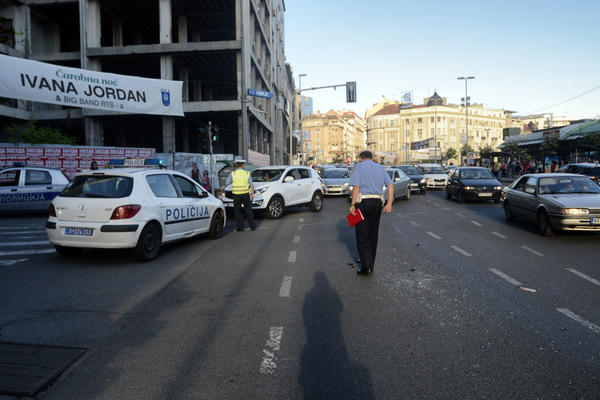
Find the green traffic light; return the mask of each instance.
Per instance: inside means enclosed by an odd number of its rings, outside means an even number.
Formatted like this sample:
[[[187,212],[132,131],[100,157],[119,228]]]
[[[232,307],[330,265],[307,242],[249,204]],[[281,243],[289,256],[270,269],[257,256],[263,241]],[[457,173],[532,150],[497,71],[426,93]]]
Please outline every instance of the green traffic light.
[[[217,136],[215,135],[213,135],[212,138],[213,141],[216,141],[217,140]]]

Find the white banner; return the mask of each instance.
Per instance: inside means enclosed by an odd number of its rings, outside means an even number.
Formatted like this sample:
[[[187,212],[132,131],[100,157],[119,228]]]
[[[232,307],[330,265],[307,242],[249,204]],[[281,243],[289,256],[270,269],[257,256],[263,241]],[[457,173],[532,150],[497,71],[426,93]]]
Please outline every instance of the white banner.
[[[0,55],[0,97],[12,98],[77,107],[138,114],[150,114],[183,116],[182,97],[182,86],[183,82],[121,75],[67,67],[14,57],[4,55]]]

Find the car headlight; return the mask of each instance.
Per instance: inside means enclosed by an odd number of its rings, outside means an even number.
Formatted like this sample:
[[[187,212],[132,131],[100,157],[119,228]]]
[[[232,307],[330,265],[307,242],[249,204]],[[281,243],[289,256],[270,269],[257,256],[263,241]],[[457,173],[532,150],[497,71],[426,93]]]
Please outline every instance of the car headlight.
[[[345,188],[349,187],[349,185],[347,182],[343,184],[344,189]]]
[[[263,187],[260,188],[256,189],[255,189],[254,193],[255,195],[264,193],[264,192],[268,190],[269,187],[267,186]]]
[[[426,179],[424,178],[420,180],[419,183],[426,183]]]
[[[589,210],[585,208],[564,208],[566,209],[561,209],[561,213],[563,214],[572,215],[589,215]]]
[[[353,190],[353,186],[349,186],[349,190]]]
[[[475,188],[471,186],[464,186],[463,189],[466,190],[474,190]]]
[[[494,190],[501,190],[502,188],[502,186],[496,186],[495,185]]]

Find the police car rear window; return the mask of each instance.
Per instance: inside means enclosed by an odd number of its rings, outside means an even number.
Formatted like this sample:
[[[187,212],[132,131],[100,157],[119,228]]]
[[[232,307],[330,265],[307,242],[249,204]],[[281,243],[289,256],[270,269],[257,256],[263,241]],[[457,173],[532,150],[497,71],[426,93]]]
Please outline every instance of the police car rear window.
[[[133,178],[121,176],[95,175],[83,175],[81,176],[76,176],[66,188],[61,192],[60,197],[104,198],[120,198],[129,196],[131,194],[133,185]]]

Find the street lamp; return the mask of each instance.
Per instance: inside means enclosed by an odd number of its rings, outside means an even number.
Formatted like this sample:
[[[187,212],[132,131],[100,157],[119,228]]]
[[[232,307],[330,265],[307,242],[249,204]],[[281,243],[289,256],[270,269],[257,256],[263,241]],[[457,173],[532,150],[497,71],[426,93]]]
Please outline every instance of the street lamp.
[[[302,73],[298,75],[299,81],[299,85],[298,94],[300,102],[299,122],[301,147],[303,146],[302,137],[302,108],[301,81],[302,77],[304,77],[308,75],[306,73]],[[293,135],[294,134],[290,135],[289,156],[289,164],[292,165],[293,143]]]
[[[464,103],[465,107],[465,129],[466,137],[465,156],[468,156],[468,148],[469,150],[468,143],[468,106],[470,105],[469,101],[471,99],[468,97],[467,90],[467,84],[468,80],[472,79],[476,79],[475,78],[474,76],[470,76],[466,77],[460,77],[456,78],[459,80],[464,80],[465,82],[465,97],[464,97],[462,102]],[[462,154],[461,152],[461,156],[462,158]]]

